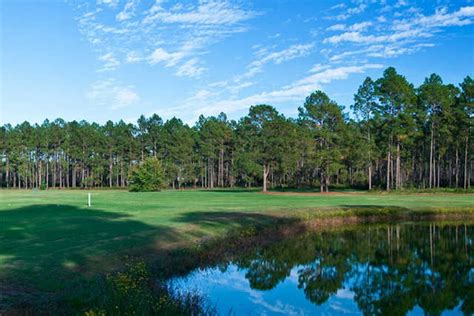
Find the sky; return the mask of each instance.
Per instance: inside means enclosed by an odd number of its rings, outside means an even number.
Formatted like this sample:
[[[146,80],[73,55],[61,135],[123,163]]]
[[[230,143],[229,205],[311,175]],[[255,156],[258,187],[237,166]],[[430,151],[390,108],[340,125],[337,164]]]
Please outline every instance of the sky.
[[[155,113],[166,119],[176,116],[192,126],[200,114],[210,116],[225,112],[230,119],[237,119],[245,115],[252,104],[271,104],[287,116],[296,116],[298,108],[312,91],[321,89],[348,111],[358,87],[366,77],[379,78],[386,67],[393,66],[417,87],[430,73],[438,73],[446,83],[459,84],[467,75],[474,76],[474,0],[438,1],[393,0],[249,1],[238,0],[206,1],[128,0],[1,0],[0,5],[0,124],[17,124],[26,120],[32,123],[41,123],[46,119],[85,120],[103,123],[107,120],[133,122],[142,114],[148,116]]]

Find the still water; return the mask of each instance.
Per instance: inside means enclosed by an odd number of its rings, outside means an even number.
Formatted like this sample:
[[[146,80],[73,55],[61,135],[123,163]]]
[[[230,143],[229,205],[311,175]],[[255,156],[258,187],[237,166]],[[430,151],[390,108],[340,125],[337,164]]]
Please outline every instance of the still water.
[[[254,315],[332,315],[336,314],[395,315],[464,315],[474,315],[474,223],[405,223],[393,225],[366,225],[323,232],[307,232],[264,247],[258,246],[217,265],[195,270],[185,277],[173,279],[169,283],[178,292],[197,292],[206,298],[219,314]]]

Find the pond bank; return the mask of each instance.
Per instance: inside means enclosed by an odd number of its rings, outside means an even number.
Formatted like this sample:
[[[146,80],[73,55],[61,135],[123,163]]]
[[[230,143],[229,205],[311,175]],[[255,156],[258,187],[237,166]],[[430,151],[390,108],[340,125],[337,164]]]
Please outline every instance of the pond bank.
[[[86,278],[73,284],[68,284],[59,296],[52,293],[33,295],[35,300],[22,305],[27,310],[34,309],[36,304],[49,307],[45,310],[63,309],[66,305],[69,311],[89,311],[89,315],[98,315],[112,313],[116,305],[125,310],[134,310],[140,305],[144,313],[156,311],[174,313],[190,311],[210,312],[199,297],[187,296],[177,298],[170,295],[164,283],[168,278],[187,274],[194,269],[218,263],[249,250],[256,246],[264,247],[309,231],[322,231],[344,229],[362,224],[413,221],[425,221],[438,220],[445,221],[474,220],[474,208],[456,208],[418,209],[412,210],[404,208],[367,206],[333,209],[322,209],[295,211],[268,211],[264,213],[250,212],[206,212],[185,232],[196,237],[171,244],[155,244],[155,248],[140,248],[126,257],[121,257],[122,266],[114,272]],[[199,234],[199,228],[218,224],[227,222],[226,230],[215,234]],[[15,288],[15,295],[21,292],[21,288]],[[81,267],[82,271],[89,271],[88,267]],[[143,296],[147,298],[147,302],[142,301]]]
[[[474,209],[466,208],[449,211],[445,209],[425,209],[415,210],[387,208],[364,208],[362,209],[327,210],[317,210],[313,212],[296,214],[298,216],[288,216],[288,214],[279,214],[270,219],[266,217],[260,220],[259,213],[253,214],[246,214],[246,218],[252,217],[256,220],[229,231],[223,236],[217,236],[212,238],[204,237],[193,242],[183,243],[179,249],[169,249],[161,253],[150,262],[155,274],[164,279],[186,274],[190,271],[212,262],[217,262],[235,254],[244,251],[256,245],[263,246],[310,231],[328,231],[349,228],[355,226],[367,224],[384,224],[408,222],[437,221],[445,223],[451,222],[474,221]]]
[[[296,234],[288,233],[286,237],[254,245],[212,263],[205,264],[182,277],[172,278],[169,282],[176,293],[198,293],[207,298],[208,303],[214,304],[219,314],[226,314],[231,310],[236,314],[277,314],[283,312],[287,314],[324,314],[355,313],[388,315],[421,314],[425,313],[441,314],[446,311],[469,315],[474,312],[474,280],[472,272],[474,226],[471,220],[445,222],[441,221],[408,221],[385,223],[349,224],[326,229],[308,229]]]

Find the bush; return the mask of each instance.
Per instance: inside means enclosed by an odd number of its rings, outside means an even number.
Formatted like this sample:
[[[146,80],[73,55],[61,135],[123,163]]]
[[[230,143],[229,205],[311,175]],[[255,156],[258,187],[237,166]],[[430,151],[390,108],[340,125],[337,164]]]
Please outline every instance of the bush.
[[[147,158],[139,165],[133,167],[130,171],[129,180],[130,178],[130,191],[135,192],[144,192],[159,191],[165,187],[164,178],[164,173],[161,162],[156,158],[150,157],[152,158]]]

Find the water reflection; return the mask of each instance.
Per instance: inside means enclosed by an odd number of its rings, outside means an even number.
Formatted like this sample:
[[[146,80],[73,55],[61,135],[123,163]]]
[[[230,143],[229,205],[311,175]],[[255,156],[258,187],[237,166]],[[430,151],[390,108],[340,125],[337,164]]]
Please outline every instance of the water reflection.
[[[372,315],[439,314],[474,314],[474,299],[473,224],[410,223],[395,225],[368,225],[328,232],[309,232],[266,247],[256,247],[228,262],[195,271],[186,277],[171,282],[174,287],[182,291],[196,290],[208,297],[221,314],[233,313],[238,314],[326,314],[349,313]]]

